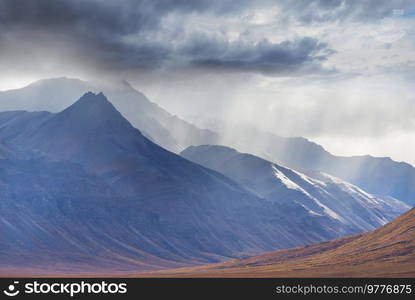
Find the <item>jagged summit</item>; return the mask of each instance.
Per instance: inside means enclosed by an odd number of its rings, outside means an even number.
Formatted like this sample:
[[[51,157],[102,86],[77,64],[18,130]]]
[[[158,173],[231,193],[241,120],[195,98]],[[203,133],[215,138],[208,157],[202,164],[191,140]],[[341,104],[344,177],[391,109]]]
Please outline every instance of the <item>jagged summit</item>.
[[[148,143],[139,130],[133,127],[109,101],[103,93],[97,93],[87,92],[76,102],[61,112],[57,113],[32,131],[29,131],[25,134],[19,136],[14,142],[24,146],[26,149],[36,149],[39,154],[43,156],[52,156],[55,160],[68,159],[75,159],[76,162],[87,160],[94,161],[100,158],[105,161],[104,157],[109,157],[125,148],[131,151],[136,150]]]
[[[96,93],[90,91],[86,93],[79,99],[79,100],[69,107],[74,107],[82,105],[93,106],[98,106],[96,107],[103,106],[113,106],[102,92]]]
[[[148,260],[143,254],[148,253],[157,258],[179,262],[202,261],[215,261],[237,256],[241,253],[254,253],[302,245],[337,237],[336,233],[317,223],[313,226],[305,225],[292,217],[298,212],[285,212],[286,207],[260,198],[225,176],[194,163],[166,150],[149,140],[128,122],[107,99],[104,94],[88,92],[64,111],[51,115],[29,124],[23,132],[19,126],[6,142],[29,157],[31,161],[17,162],[0,159],[0,178],[2,190],[7,192],[8,203],[17,203],[12,213],[0,211],[0,225],[8,231],[0,236],[0,249],[5,249],[14,235],[21,240],[36,241],[36,247],[30,242],[25,245],[15,245],[16,253],[35,253],[40,256],[44,253],[63,253],[73,261],[82,254],[85,258],[85,249],[91,253],[91,263],[100,252],[104,256],[113,252],[115,257],[127,256],[134,259]],[[132,112],[139,118],[146,113],[138,108]],[[11,260],[0,253],[0,261]],[[5,226],[16,223],[19,228]],[[109,100],[114,97],[108,93]]]
[[[75,103],[56,115],[54,118],[55,122],[59,122],[60,127],[62,128],[62,123],[67,123],[68,127],[79,128],[80,130],[99,126],[100,128],[104,127],[110,130],[114,129],[114,126],[121,129],[120,126],[126,129],[133,129],[132,125],[124,118],[102,92],[96,94],[92,92],[87,92]]]

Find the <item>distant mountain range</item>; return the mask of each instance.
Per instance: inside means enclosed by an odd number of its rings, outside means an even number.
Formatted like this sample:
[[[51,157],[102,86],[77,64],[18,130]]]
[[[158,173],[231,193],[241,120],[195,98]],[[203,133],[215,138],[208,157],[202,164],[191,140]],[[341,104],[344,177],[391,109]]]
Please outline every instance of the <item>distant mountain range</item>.
[[[209,146],[192,146],[182,152],[182,156],[196,163],[219,172],[245,187],[258,196],[283,205],[295,203],[307,210],[311,215],[323,216],[338,223],[335,228],[343,231],[343,235],[372,230],[385,224],[409,209],[409,206],[398,200],[388,197],[370,195],[359,188],[332,176],[319,172],[308,172],[307,175],[262,159],[253,155],[240,153],[233,149],[222,146]]]
[[[199,267],[187,268],[144,274],[136,274],[132,276],[165,277],[291,277],[365,277],[369,278],[376,277],[396,277],[413,278],[415,274],[415,208],[411,210],[394,221],[373,232],[343,238],[310,246],[268,253],[246,259],[232,261],[214,265],[207,265]]]
[[[415,206],[415,168],[407,163],[394,161],[389,158],[366,156],[345,157],[332,155],[319,145],[300,137],[281,137],[247,126],[243,127],[220,125],[224,122],[215,122],[215,129],[217,133],[211,130],[201,129],[169,113],[148,99],[141,93],[133,88],[126,82],[121,82],[112,86],[89,83],[81,80],[64,78],[57,78],[39,81],[21,89],[0,92],[0,111],[9,110],[43,111],[58,112],[72,104],[83,94],[88,91],[97,92],[103,91],[110,101],[132,125],[140,130],[142,134],[154,142],[168,150],[178,153],[188,147],[205,144],[220,144],[229,146],[243,152],[254,154],[265,159],[300,171],[309,170],[321,171],[340,178],[357,186],[370,193],[386,196],[391,196],[405,202],[411,206]]]
[[[111,85],[105,84],[92,83],[76,79],[64,78],[55,78],[38,81],[24,88],[0,92],[0,111],[14,111],[18,110],[31,111],[41,111],[58,112],[70,106],[86,92],[104,92],[110,101],[123,116],[135,127],[139,129],[145,136],[166,149],[175,152],[179,152],[189,146],[194,145],[207,143],[215,143],[217,140],[217,134],[211,131],[197,128],[197,127],[169,113],[151,101],[125,81]]]
[[[2,232],[0,239],[0,259],[2,272],[19,273],[18,265],[24,268],[25,272],[39,274],[39,268],[58,266],[52,273],[63,273],[147,270],[219,261],[234,257],[308,244],[333,238],[348,233],[372,228],[377,223],[353,227],[343,226],[336,220],[319,213],[322,207],[314,213],[295,202],[270,201],[255,194],[223,175],[194,163],[162,148],[149,140],[128,122],[102,94],[86,93],[80,100],[59,113],[36,112],[0,112],[0,142],[1,146],[0,173],[0,221]],[[400,209],[397,205],[389,214],[379,215],[379,222],[385,222]]]
[[[391,196],[405,202],[411,206],[415,206],[415,168],[410,164],[403,162],[397,162],[387,157],[374,157],[369,155],[345,157],[332,155],[321,146],[302,137],[283,137],[259,130],[251,126],[226,125],[226,121],[222,122],[217,121],[214,128],[221,133],[220,140],[216,144],[226,145],[246,153],[251,153],[268,160],[300,171],[309,170],[321,171],[340,178],[357,186],[370,193],[387,196]]]

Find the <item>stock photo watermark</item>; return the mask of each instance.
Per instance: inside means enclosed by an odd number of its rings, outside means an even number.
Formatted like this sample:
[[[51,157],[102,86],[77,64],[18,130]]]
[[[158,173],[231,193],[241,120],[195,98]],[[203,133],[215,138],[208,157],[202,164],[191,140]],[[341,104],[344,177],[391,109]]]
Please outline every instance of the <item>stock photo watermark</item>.
[[[3,290],[3,294],[9,297],[14,297],[20,294],[32,295],[37,294],[45,294],[66,295],[71,297],[71,298],[79,294],[127,294],[127,283],[108,283],[104,281],[92,283],[83,281],[67,283],[63,282],[38,282],[40,281],[27,282],[23,284],[19,284],[19,281],[14,281]]]

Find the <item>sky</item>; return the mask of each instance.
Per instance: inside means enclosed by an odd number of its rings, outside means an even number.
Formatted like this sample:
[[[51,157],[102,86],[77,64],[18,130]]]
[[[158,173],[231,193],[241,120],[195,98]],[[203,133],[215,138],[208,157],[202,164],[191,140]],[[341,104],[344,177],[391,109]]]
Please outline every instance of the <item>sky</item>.
[[[204,127],[221,120],[251,125],[284,136],[303,136],[319,143],[334,154],[344,155],[367,154],[378,156],[389,156],[396,160],[415,163],[415,1],[388,0],[250,0],[197,0],[189,1],[145,0],[141,1],[125,0],[1,0],[0,8],[0,90],[18,88],[40,79],[65,76],[89,80],[126,80],[170,112]]]

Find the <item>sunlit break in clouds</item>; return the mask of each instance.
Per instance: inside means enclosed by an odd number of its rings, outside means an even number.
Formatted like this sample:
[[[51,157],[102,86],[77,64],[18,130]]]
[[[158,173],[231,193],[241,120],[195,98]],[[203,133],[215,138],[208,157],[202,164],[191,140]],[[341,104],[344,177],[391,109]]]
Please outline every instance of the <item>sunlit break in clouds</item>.
[[[39,79],[64,76],[96,81],[127,81],[165,109],[201,127],[217,129],[219,123],[228,134],[240,134],[237,128],[255,127],[281,136],[303,136],[317,142],[334,154],[389,156],[396,160],[415,164],[415,91],[413,83],[415,78],[415,2],[410,0],[371,0],[355,1],[351,0],[239,1],[216,0],[178,1],[154,0],[150,1],[46,0],[2,0],[0,4],[0,89],[4,90],[21,87]]]

